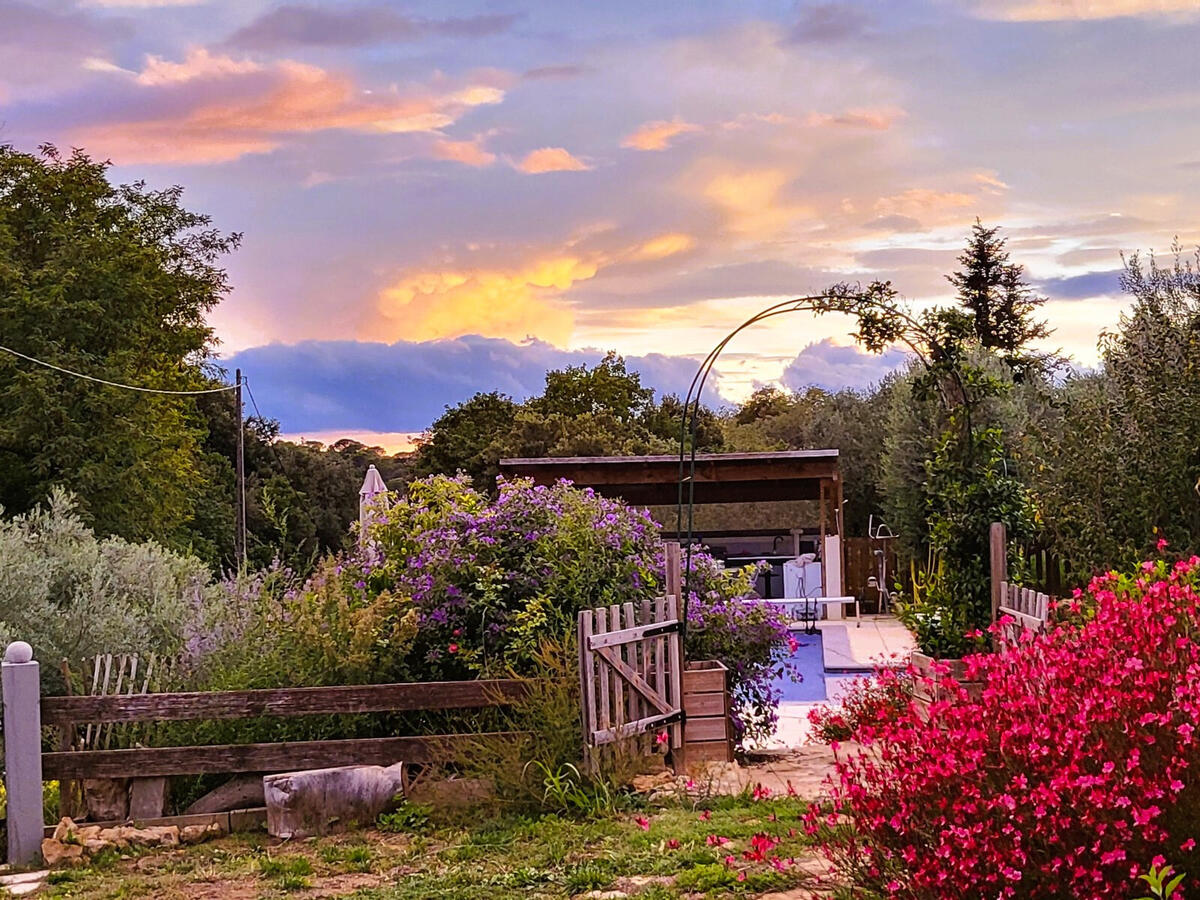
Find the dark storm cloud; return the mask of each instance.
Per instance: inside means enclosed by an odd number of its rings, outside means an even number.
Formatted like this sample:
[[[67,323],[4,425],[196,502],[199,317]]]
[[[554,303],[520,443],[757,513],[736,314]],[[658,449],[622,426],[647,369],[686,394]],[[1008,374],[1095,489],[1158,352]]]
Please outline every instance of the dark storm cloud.
[[[350,341],[306,341],[295,345],[274,344],[246,349],[222,361],[228,369],[242,368],[263,414],[279,420],[285,432],[334,430],[421,431],[437,418],[445,407],[468,399],[477,392],[499,391],[521,400],[542,392],[546,370],[599,362],[604,353],[596,350],[566,351],[538,341],[521,344],[473,335],[450,340],[388,344]],[[660,393],[685,393],[698,364],[694,359],[655,354],[627,358],[627,366]]]

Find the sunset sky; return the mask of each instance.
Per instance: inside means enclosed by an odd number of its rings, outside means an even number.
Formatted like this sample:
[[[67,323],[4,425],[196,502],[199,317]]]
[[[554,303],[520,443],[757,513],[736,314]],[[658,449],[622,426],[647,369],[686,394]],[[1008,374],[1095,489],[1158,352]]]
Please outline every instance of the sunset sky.
[[[1175,236],[1191,253],[1200,239],[1200,8],[1198,0],[881,0],[877,2],[533,2],[275,3],[264,0],[0,0],[0,140],[27,150],[47,141],[113,160],[115,180],[185,185],[185,202],[246,239],[228,264],[235,290],[213,315],[225,363],[244,368],[262,412],[279,419],[286,434],[325,438],[420,431],[447,405],[492,388],[521,397],[537,391],[546,368],[593,360],[615,348],[659,390],[684,392],[698,359],[729,329],[771,300],[816,291],[836,281],[887,278],[916,303],[947,300],[946,280],[973,219],[1004,226],[1014,256],[1049,300],[1052,343],[1084,366],[1095,363],[1099,331],[1115,324],[1124,304],[1117,285],[1123,250],[1168,252]],[[736,401],[760,383],[865,387],[900,360],[898,352],[871,357],[854,348],[849,320],[795,315],[743,335],[719,365],[719,396]]]

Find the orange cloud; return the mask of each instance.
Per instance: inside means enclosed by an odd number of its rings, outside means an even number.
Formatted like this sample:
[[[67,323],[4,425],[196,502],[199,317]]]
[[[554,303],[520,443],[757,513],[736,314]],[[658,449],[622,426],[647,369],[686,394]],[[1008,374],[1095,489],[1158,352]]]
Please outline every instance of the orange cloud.
[[[474,167],[485,167],[491,165],[496,159],[496,155],[486,150],[478,139],[459,141],[442,139],[434,142],[431,153],[434,158],[444,160],[451,161]]]
[[[575,313],[560,301],[576,283],[590,280],[607,267],[615,267],[623,263],[657,261],[691,250],[696,242],[691,235],[671,231],[622,248],[606,250],[583,250],[576,246],[543,254],[513,267],[481,266],[430,267],[408,272],[379,294],[374,320],[360,334],[360,338],[421,341],[475,334],[519,341],[531,336],[562,346],[567,344],[575,328]]]
[[[682,233],[667,233],[648,240],[636,248],[632,253],[633,257],[639,260],[650,261],[662,259],[689,251],[696,246],[696,239],[690,235]]]
[[[515,167],[521,171],[530,174],[537,174],[561,171],[587,171],[591,167],[575,157],[566,149],[559,147],[545,147],[533,151],[526,155]]]
[[[671,120],[660,120],[644,123],[623,141],[621,146],[646,151],[660,151],[668,148],[673,138],[681,134],[700,131],[700,126],[676,118]]]
[[[775,168],[764,168],[718,173],[707,178],[702,194],[723,211],[727,227],[730,231],[757,238],[773,237],[784,231],[798,216],[812,214],[808,208],[787,202],[780,195],[792,177],[786,170]]]
[[[556,344],[565,345],[573,329],[573,315],[554,301],[575,283],[596,276],[597,262],[566,254],[539,259],[515,269],[430,269],[410,273],[380,294],[376,322],[361,336],[374,338],[399,339],[420,341],[474,334],[520,341],[531,335]]]
[[[350,77],[306,64],[284,60],[267,69],[194,50],[182,63],[169,63],[153,56],[136,80],[156,91],[169,91],[180,84],[198,78],[220,78],[220,85],[229,84],[228,94],[181,111],[85,128],[73,139],[123,163],[223,163],[247,154],[267,152],[279,146],[287,135],[336,130],[376,133],[433,132],[452,124],[471,107],[501,102],[505,91],[491,83],[470,83],[459,87],[438,89],[426,87],[403,92],[398,89],[374,93],[360,89]]]

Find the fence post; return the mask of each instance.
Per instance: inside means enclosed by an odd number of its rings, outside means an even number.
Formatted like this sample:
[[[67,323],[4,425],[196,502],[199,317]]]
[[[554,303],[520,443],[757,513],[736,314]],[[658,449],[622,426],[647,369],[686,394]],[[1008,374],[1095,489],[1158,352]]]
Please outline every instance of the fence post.
[[[998,611],[1002,601],[1002,583],[1008,581],[1007,552],[1007,545],[1006,526],[1000,522],[992,522],[990,529],[990,579],[992,614],[992,622],[996,621],[998,617]]]
[[[8,863],[15,865],[29,865],[39,861],[43,827],[40,692],[39,663],[33,659],[32,647],[27,642],[17,641],[7,645],[0,667],[4,723],[5,782],[7,796],[7,825]]]

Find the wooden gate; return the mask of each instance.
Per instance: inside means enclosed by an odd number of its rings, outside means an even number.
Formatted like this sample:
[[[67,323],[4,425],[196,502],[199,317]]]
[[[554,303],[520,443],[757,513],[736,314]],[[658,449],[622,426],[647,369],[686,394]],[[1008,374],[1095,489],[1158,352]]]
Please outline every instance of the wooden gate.
[[[1013,621],[1004,627],[1002,636],[1004,641],[1009,644],[1017,643],[1023,630],[1029,630],[1038,635],[1046,630],[1051,598],[1046,594],[1003,581],[1001,585],[1001,598],[998,607],[998,617],[1007,617]]]
[[[667,734],[668,750],[679,750],[682,746],[682,649],[678,599],[674,594],[652,600],[581,611],[578,617],[578,643],[585,751],[652,731]]]

